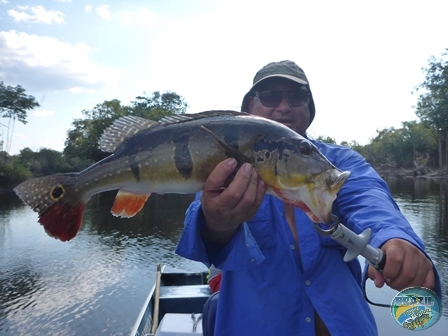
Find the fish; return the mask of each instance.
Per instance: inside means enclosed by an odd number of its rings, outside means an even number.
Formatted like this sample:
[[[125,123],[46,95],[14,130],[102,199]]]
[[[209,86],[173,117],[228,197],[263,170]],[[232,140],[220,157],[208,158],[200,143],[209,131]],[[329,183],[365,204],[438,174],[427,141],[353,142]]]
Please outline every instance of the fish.
[[[192,194],[201,191],[207,178],[218,163],[228,158],[235,158],[239,167],[248,162],[253,165],[261,179],[267,184],[267,192],[303,210],[315,222],[328,224],[331,220],[331,208],[337,194],[351,173],[338,169],[308,140],[281,123],[242,112],[217,110],[166,117],[157,122],[134,116],[121,117],[105,130],[99,140],[99,149],[112,154],[79,172],[58,174],[30,179],[13,188],[20,199],[38,213],[38,221],[49,235],[62,241],[68,241],[75,237],[80,229],[86,204],[94,194],[112,190],[118,190],[110,212],[115,216],[128,218],[138,214],[152,193],[161,194],[171,193]]]
[[[407,329],[413,330],[419,327],[423,328],[429,321],[432,317],[430,314],[426,313],[424,313],[412,319],[412,318],[407,320],[404,322],[403,323],[403,327]]]

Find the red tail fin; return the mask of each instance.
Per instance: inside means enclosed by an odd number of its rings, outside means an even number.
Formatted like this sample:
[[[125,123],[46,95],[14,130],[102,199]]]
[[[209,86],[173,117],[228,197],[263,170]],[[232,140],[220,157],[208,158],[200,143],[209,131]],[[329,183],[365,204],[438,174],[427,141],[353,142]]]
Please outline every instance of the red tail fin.
[[[59,202],[55,203],[40,215],[39,221],[44,227],[46,231],[49,235],[62,241],[68,241],[76,236],[81,226],[85,204],[79,203],[72,205],[66,203]]]

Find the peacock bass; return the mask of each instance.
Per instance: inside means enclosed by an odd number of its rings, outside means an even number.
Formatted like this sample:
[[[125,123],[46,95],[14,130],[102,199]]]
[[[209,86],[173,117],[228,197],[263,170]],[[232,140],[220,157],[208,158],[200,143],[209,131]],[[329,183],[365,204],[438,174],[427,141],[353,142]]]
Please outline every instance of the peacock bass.
[[[101,150],[114,153],[78,173],[59,174],[27,180],[13,189],[22,200],[38,213],[40,222],[48,234],[63,241],[67,241],[75,237],[81,226],[85,206],[92,195],[110,190],[118,190],[111,212],[114,216],[131,217],[140,211],[151,193],[163,194],[170,193],[190,194],[200,191],[209,175],[218,163],[229,157],[235,158],[240,166],[246,162],[251,163],[268,187],[268,193],[303,210],[314,222],[327,223],[331,222],[331,209],[337,194],[351,172],[343,172],[330,163],[310,141],[280,123],[244,113],[231,111],[208,111],[203,113],[178,115],[164,118],[158,122],[132,116],[118,118],[101,136],[99,143]]]

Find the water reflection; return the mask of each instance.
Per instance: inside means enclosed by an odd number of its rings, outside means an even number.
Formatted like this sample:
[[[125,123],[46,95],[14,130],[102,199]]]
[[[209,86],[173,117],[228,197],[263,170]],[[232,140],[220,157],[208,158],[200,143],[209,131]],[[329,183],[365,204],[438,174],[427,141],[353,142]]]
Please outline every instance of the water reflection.
[[[141,212],[131,219],[116,218],[110,212],[116,192],[111,192],[95,196],[87,206],[82,227],[77,237],[66,243],[48,237],[42,226],[37,223],[37,215],[24,205],[14,194],[0,195],[0,334],[67,335],[119,335],[128,334],[145,298],[155,279],[155,265],[160,262],[176,268],[194,271],[205,269],[203,265],[186,260],[176,255],[174,250],[183,228],[185,211],[194,195],[152,195]],[[388,179],[387,181],[398,204],[426,245],[428,253],[437,264],[442,279],[444,307],[448,305],[448,216],[448,187],[446,181],[417,179]],[[407,332],[393,321],[388,310],[384,308],[373,308],[379,324],[380,334],[387,335],[393,333],[397,336]],[[394,293],[373,288],[370,283],[371,294],[379,302],[390,301]],[[445,309],[443,320],[427,331],[434,336],[448,327],[448,313]]]
[[[443,284],[443,293],[442,302],[445,307],[448,305],[448,203],[448,184],[446,180],[424,179],[388,179],[387,181],[400,208],[411,223],[414,229],[425,243],[426,251],[431,257],[437,266],[438,271]],[[443,314],[448,317],[448,310],[444,309]]]

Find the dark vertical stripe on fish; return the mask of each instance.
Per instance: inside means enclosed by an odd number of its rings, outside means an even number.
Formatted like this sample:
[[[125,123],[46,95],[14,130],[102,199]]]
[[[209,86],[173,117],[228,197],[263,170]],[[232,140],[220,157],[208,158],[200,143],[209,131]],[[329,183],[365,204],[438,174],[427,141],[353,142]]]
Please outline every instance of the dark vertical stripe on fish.
[[[140,174],[140,170],[138,164],[135,162],[133,162],[130,166],[131,170],[137,181],[140,181],[141,178]]]
[[[183,133],[178,136],[174,137],[174,144],[175,148],[174,155],[174,159],[176,168],[182,176],[186,179],[191,178],[193,169],[193,163],[190,151],[188,146],[189,142],[190,135],[187,133]]]

